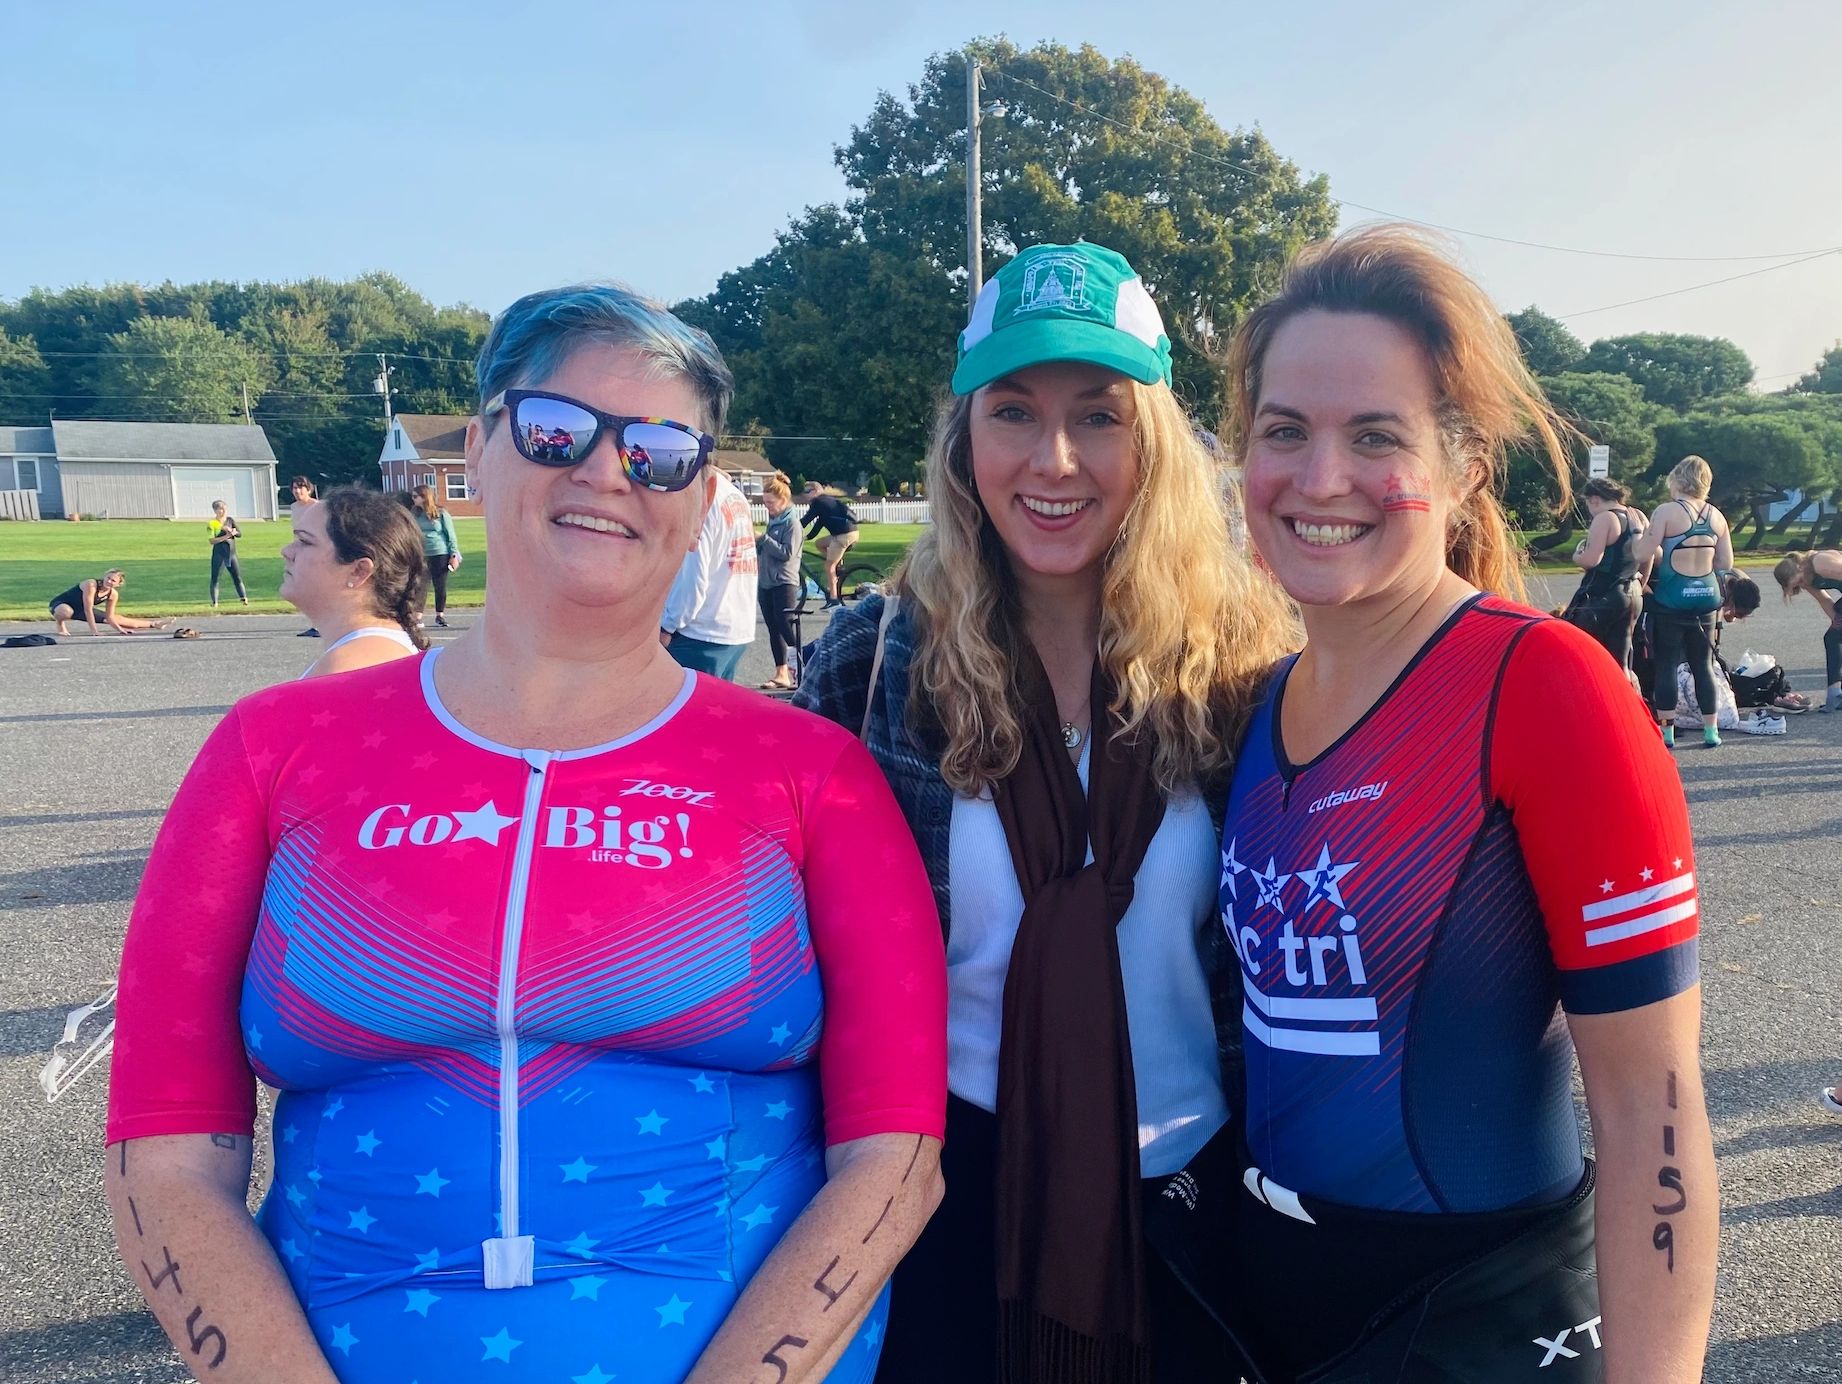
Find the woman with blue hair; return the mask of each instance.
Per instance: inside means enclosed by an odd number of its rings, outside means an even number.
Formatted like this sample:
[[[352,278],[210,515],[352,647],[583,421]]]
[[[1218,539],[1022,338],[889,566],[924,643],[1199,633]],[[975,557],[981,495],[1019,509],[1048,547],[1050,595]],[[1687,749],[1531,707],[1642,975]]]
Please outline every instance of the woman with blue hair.
[[[258,693],[231,709],[182,786],[155,846],[126,940],[109,1127],[108,1191],[123,1259],[185,1361],[217,1382],[569,1380],[576,1384],[870,1379],[877,1366],[891,1272],[937,1204],[945,1098],[943,947],[925,873],[894,800],[867,752],[844,730],[676,665],[656,635],[668,591],[711,503],[710,455],[733,385],[710,340],[626,289],[587,286],[529,295],[497,319],[479,358],[481,401],[465,445],[493,556],[481,620],[454,644],[414,659]],[[246,1212],[256,1078],[276,1087],[274,1184],[254,1222]],[[383,723],[421,754],[378,755]],[[879,881],[874,910],[858,903],[866,865]]]

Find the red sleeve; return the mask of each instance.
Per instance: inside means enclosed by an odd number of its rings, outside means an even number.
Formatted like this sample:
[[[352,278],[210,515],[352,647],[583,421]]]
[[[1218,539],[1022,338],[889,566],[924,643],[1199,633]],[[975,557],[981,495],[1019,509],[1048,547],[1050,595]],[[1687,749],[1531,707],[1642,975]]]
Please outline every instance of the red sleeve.
[[[1637,1008],[1685,991],[1697,983],[1699,914],[1689,816],[1679,775],[1649,712],[1614,660],[1584,632],[1559,620],[1543,620],[1528,629],[1509,655],[1500,685],[1491,742],[1490,778],[1494,796],[1511,811],[1524,861],[1544,914],[1565,1008],[1571,1013],[1608,1013]]]
[[[828,1146],[883,1133],[915,1133],[944,1138],[946,1090],[946,980],[943,941],[931,889],[911,833],[875,760],[854,740],[848,740],[803,816],[804,878],[811,932],[824,990],[824,1024],[819,1059]]]
[[[247,1060],[238,1015],[245,965],[259,913],[270,857],[266,801],[258,788],[243,738],[240,711],[233,709],[209,737],[182,783],[157,837],[129,921],[120,973],[106,1138],[110,1142],[160,1135],[252,1132],[255,1112],[255,1077]]]

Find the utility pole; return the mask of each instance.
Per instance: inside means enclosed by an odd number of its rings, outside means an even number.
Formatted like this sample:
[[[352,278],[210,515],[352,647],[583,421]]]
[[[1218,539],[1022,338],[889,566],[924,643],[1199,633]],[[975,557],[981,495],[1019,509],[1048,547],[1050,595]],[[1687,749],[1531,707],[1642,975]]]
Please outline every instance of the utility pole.
[[[984,283],[982,263],[980,107],[981,80],[979,62],[969,55],[967,61],[967,111],[966,260],[968,272],[968,308],[969,314]]]
[[[241,381],[242,404],[246,426],[252,425],[252,421],[247,381]]]
[[[387,436],[393,423],[390,380],[390,368],[386,354],[380,352],[376,354],[380,367],[380,374],[374,381],[374,391],[382,395]]]

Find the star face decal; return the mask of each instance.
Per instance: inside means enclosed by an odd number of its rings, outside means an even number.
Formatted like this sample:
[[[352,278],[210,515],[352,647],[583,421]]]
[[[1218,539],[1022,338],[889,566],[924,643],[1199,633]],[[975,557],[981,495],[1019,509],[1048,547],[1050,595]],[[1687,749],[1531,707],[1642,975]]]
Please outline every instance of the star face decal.
[[[519,817],[506,817],[499,813],[494,802],[490,800],[479,808],[469,811],[457,811],[452,814],[459,828],[451,839],[456,844],[469,840],[480,840],[494,846],[498,845],[500,832],[518,821]]]
[[[1276,860],[1271,857],[1264,871],[1249,871],[1258,891],[1258,906],[1271,906],[1283,914],[1282,890],[1285,883],[1293,877],[1289,874],[1276,874]]]
[[[503,1328],[495,1336],[479,1338],[485,1350],[481,1362],[496,1360],[510,1364],[512,1352],[524,1343],[510,1336],[508,1330]]]
[[[440,1300],[439,1296],[427,1290],[406,1290],[406,1299],[405,1312],[414,1312],[426,1320],[430,1307]]]
[[[1340,891],[1340,884],[1343,878],[1359,866],[1360,862],[1333,864],[1327,841],[1321,844],[1320,855],[1314,869],[1298,873],[1296,877],[1309,888],[1301,913],[1307,912],[1314,903],[1323,900],[1340,912],[1348,910]]]
[[[670,1117],[661,1116],[655,1108],[642,1117],[635,1117],[639,1135],[661,1135],[664,1124],[668,1123]]]
[[[685,1314],[694,1303],[680,1299],[674,1291],[669,1301],[652,1309],[660,1314],[660,1326],[673,1325],[685,1325]]]
[[[584,1158],[580,1156],[570,1164],[560,1165],[564,1183],[577,1182],[586,1185],[589,1180],[589,1174],[599,1166],[588,1164]]]
[[[450,1184],[451,1180],[442,1177],[437,1168],[433,1168],[426,1174],[415,1175],[418,1186],[416,1195],[429,1195],[438,1199],[442,1188]]]
[[[1221,884],[1228,892],[1231,900],[1238,901],[1238,875],[1249,872],[1249,867],[1237,859],[1235,853],[1239,838],[1233,838],[1222,852],[1222,865]]]

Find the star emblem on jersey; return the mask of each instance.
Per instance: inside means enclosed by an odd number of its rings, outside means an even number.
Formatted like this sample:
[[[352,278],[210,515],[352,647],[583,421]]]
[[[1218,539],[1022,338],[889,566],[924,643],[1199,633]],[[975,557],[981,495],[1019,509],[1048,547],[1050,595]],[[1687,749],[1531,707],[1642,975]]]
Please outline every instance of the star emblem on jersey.
[[[471,811],[455,811],[453,816],[458,828],[451,840],[456,844],[468,840],[480,840],[497,847],[500,833],[507,827],[516,823],[519,818],[503,816],[499,813],[494,802],[490,801]]]
[[[1249,868],[1237,859],[1235,853],[1238,840],[1231,840],[1222,853],[1222,869],[1221,882],[1223,887],[1227,889],[1231,900],[1238,900],[1238,877],[1241,873],[1249,872]]]
[[[1298,873],[1296,877],[1307,886],[1308,893],[1301,912],[1308,912],[1314,903],[1323,900],[1339,911],[1346,911],[1348,907],[1340,893],[1340,881],[1359,866],[1360,862],[1333,864],[1327,840],[1321,847],[1320,855],[1314,868]]]
[[[1282,889],[1285,883],[1292,878],[1291,874],[1276,873],[1276,860],[1271,857],[1264,871],[1248,871],[1258,890],[1258,906],[1271,906],[1283,913]]]

